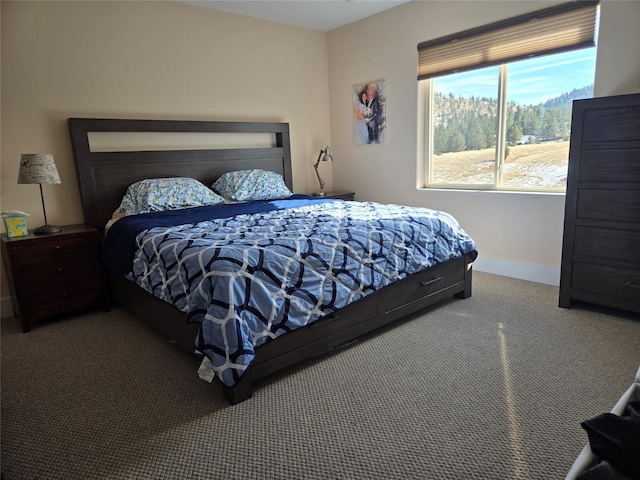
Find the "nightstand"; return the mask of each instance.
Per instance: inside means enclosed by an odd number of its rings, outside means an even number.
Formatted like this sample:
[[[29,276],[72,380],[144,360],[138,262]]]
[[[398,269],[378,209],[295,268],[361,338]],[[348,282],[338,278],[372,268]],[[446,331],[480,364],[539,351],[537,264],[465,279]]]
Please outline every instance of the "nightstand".
[[[321,197],[323,198],[344,199],[342,200],[353,201],[355,198],[355,193],[353,192],[330,191],[329,191],[327,191],[325,196]]]
[[[108,302],[100,264],[101,233],[96,229],[82,224],[63,226],[60,233],[45,235],[35,235],[30,231],[28,236],[8,238],[6,234],[1,235],[3,260],[7,274],[15,316],[20,318],[23,332],[28,332],[34,321],[100,304],[107,308]]]

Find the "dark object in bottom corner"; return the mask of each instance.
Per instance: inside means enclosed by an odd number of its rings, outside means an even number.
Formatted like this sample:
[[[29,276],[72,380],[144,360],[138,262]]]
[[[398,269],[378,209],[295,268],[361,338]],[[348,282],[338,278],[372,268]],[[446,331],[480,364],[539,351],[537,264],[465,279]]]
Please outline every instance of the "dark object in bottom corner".
[[[621,417],[611,413],[602,414],[580,424],[587,432],[591,448],[594,454],[610,464],[618,471],[632,480],[640,480],[640,401],[629,403]]]

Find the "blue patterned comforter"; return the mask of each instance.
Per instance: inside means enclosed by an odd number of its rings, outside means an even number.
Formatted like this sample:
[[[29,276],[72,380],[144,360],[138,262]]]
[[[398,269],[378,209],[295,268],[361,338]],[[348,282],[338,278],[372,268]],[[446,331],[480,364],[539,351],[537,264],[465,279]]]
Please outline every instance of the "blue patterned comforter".
[[[451,215],[440,211],[397,205],[295,197],[277,202],[253,202],[255,206],[228,206],[190,208],[183,221],[175,212],[168,214],[170,221],[162,221],[162,214],[151,215],[153,221],[165,226],[148,227],[135,218],[118,220],[110,230],[105,241],[105,253],[119,260],[132,269],[127,275],[145,290],[186,312],[188,321],[200,323],[200,330],[195,342],[195,349],[205,355],[201,371],[211,370],[226,386],[234,386],[255,357],[254,348],[269,340],[313,322],[396,281],[441,262],[470,253],[477,256],[475,244]],[[127,219],[133,227],[127,229]]]

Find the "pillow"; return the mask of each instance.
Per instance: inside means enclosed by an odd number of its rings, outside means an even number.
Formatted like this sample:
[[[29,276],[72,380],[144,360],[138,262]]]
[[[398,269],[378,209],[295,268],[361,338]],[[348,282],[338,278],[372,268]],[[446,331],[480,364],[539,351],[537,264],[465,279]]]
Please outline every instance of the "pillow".
[[[168,210],[178,208],[193,207],[223,203],[224,199],[219,196],[200,182],[192,178],[180,177],[168,178],[145,179],[130,185],[115,214],[129,215]]]
[[[269,200],[286,198],[293,194],[286,185],[282,176],[276,172],[259,169],[253,169],[251,170],[241,170],[229,172],[224,174],[213,184],[212,188],[220,195],[226,199],[234,201]]]

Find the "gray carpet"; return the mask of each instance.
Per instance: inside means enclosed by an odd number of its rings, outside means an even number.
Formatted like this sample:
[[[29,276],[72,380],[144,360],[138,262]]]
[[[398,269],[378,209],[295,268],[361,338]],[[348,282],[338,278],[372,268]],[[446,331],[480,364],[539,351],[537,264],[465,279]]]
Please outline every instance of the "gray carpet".
[[[198,360],[167,342],[122,309],[79,315],[44,323],[23,335],[15,318],[2,319],[1,344],[1,466],[4,479],[512,479],[562,479],[587,440],[579,422],[609,410],[632,382],[640,361],[640,321],[638,315],[583,305],[568,310],[557,307],[558,288],[475,272],[473,298],[449,301],[368,336],[359,342],[260,381],[252,399],[236,406],[226,404],[217,385],[210,385],[197,378]]]

